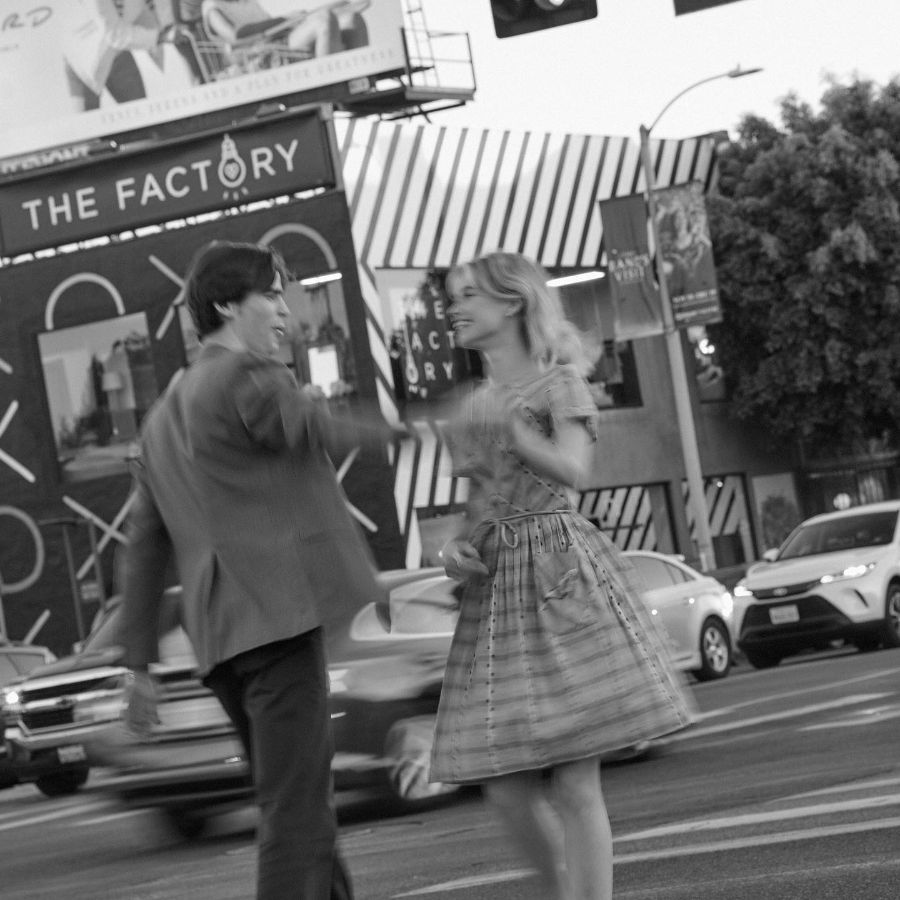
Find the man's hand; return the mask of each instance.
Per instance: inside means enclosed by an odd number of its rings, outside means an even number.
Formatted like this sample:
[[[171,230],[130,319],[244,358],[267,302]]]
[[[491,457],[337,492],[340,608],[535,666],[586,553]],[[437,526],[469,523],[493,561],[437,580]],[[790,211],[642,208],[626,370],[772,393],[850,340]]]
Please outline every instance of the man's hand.
[[[126,693],[127,705],[124,717],[125,725],[138,736],[145,737],[151,733],[153,725],[160,724],[157,710],[158,698],[158,689],[156,681],[146,670],[134,670],[130,676],[130,682]]]

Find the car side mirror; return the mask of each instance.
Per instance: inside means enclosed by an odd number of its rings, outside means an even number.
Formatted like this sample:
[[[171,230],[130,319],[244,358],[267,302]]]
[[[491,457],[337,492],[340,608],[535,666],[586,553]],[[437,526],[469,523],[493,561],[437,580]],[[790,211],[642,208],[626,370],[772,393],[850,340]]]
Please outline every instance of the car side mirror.
[[[767,562],[775,562],[778,558],[779,551],[775,548],[773,548],[765,551],[762,555],[762,559]]]

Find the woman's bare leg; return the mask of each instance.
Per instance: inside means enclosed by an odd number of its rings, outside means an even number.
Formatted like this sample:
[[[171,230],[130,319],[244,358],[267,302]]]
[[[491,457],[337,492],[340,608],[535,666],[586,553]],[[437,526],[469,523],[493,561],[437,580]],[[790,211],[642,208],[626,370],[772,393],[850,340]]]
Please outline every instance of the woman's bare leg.
[[[491,779],[483,785],[489,803],[493,806],[526,859],[537,868],[543,887],[542,897],[570,900],[566,874],[562,829],[558,818],[548,799],[539,773],[522,773]]]
[[[564,829],[565,857],[573,897],[577,900],[612,900],[613,858],[611,829],[600,783],[600,766],[597,757],[557,766],[553,773],[554,799]]]

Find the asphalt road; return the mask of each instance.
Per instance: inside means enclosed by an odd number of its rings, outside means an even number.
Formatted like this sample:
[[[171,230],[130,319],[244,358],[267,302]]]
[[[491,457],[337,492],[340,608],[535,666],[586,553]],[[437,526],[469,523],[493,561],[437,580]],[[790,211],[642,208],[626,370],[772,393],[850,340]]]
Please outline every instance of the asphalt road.
[[[621,900],[897,900],[900,890],[900,650],[803,658],[760,673],[741,665],[725,681],[692,686],[704,716],[697,725],[641,761],[604,767],[603,780],[615,837],[615,897]],[[221,818],[210,836],[188,845],[165,833],[154,813],[121,811],[102,794],[102,773],[92,779],[93,788],[75,797],[49,801],[28,785],[0,792],[0,895],[6,900],[226,900],[252,898],[254,873],[253,812],[247,809]],[[341,838],[360,900],[430,897],[442,900],[525,900],[539,897],[526,864],[517,857],[475,791],[441,807],[409,815],[391,815],[379,799],[341,798]]]

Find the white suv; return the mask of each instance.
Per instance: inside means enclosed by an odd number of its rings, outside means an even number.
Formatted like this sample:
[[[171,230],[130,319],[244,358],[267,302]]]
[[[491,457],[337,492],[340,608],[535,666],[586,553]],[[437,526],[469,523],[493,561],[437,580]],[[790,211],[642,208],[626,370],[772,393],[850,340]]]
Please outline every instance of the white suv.
[[[815,516],[798,525],[777,551],[767,551],[762,562],[752,565],[734,590],[736,609],[735,622],[739,622],[738,645],[753,667],[762,668],[777,665],[784,657],[807,649],[824,649],[837,639],[853,644],[861,650],[900,646],[900,530],[898,524],[900,501],[888,501]]]

